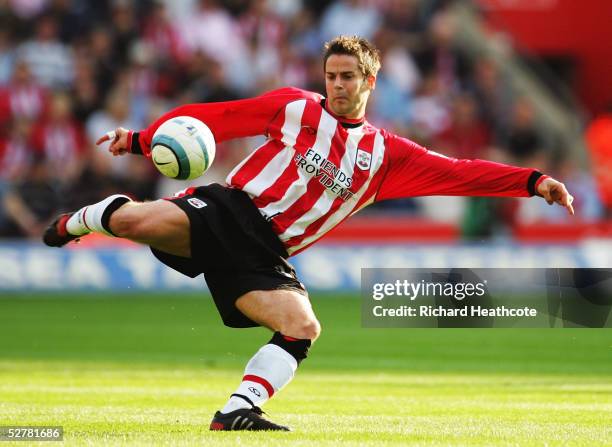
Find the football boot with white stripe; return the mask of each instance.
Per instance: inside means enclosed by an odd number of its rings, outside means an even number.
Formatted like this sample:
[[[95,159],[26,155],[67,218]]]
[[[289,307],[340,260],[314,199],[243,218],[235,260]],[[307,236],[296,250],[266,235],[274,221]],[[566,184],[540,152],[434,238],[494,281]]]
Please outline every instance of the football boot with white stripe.
[[[258,406],[253,406],[252,408],[235,410],[226,414],[217,411],[210,425],[210,430],[231,431],[243,430],[256,431],[291,431],[288,427],[276,424],[262,417],[263,412]]]

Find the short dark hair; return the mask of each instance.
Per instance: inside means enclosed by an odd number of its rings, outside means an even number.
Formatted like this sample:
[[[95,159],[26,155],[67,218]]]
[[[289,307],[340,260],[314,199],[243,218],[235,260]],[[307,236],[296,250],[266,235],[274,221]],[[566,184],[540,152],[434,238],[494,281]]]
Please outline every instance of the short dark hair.
[[[332,55],[337,54],[353,56],[357,58],[359,69],[366,78],[371,75],[375,76],[381,67],[380,56],[378,49],[366,39],[358,36],[339,36],[324,44],[324,58],[323,62],[325,70],[327,59]]]

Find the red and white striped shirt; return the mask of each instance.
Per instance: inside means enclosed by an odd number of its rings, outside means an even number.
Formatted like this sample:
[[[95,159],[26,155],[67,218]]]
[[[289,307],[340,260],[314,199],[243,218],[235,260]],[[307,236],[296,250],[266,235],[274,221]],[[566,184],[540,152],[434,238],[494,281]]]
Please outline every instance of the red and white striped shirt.
[[[149,155],[152,136],[161,123],[174,116],[189,115],[199,119],[209,126],[217,142],[246,136],[265,135],[267,140],[231,171],[227,178],[227,185],[245,191],[268,220],[290,255],[300,252],[355,212],[376,201],[406,197],[434,195],[508,196],[525,197],[534,194],[528,190],[528,181],[535,171],[487,161],[454,159],[429,151],[415,143],[373,126],[364,120],[349,120],[336,116],[326,107],[324,96],[293,88],[282,88],[252,99],[215,103],[187,105],[175,109],[138,134],[138,142],[145,155]]]

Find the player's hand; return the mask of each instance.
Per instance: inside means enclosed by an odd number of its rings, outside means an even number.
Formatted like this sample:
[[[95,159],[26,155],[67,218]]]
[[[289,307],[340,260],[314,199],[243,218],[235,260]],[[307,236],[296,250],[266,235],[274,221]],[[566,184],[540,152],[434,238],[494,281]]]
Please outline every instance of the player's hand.
[[[574,215],[574,209],[572,205],[574,198],[567,190],[564,184],[550,177],[544,179],[537,187],[537,192],[546,200],[549,205],[556,203],[566,208],[570,215]]]
[[[115,130],[108,132],[97,140],[96,145],[99,145],[107,141],[111,141],[108,149],[114,156],[123,155],[129,152],[128,141],[129,130],[121,127],[120,127]]]

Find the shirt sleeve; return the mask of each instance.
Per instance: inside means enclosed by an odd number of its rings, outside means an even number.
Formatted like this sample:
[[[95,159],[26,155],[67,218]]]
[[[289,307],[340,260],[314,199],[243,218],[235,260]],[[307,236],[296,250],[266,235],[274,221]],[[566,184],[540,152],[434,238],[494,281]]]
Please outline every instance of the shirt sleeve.
[[[300,99],[306,99],[319,100],[320,95],[291,87],[275,90],[254,98],[223,102],[184,105],[176,108],[165,114],[145,129],[135,133],[130,141],[131,151],[149,156],[151,143],[154,134],[161,124],[173,117],[180,116],[189,116],[199,119],[210,128],[217,143],[232,139],[260,135],[267,135],[269,125],[282,108],[290,102]]]
[[[487,196],[528,197],[534,195],[536,182],[543,175],[537,170],[512,166],[494,162],[476,159],[459,159],[448,157],[426,149],[411,141],[394,135],[389,135],[387,139],[388,166],[377,195],[376,201],[399,198],[436,195],[459,196]]]

